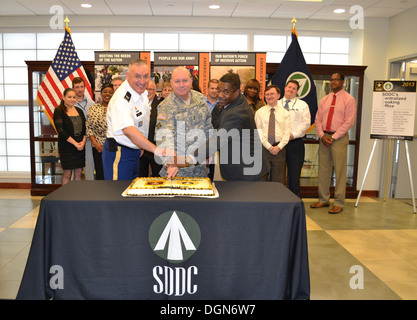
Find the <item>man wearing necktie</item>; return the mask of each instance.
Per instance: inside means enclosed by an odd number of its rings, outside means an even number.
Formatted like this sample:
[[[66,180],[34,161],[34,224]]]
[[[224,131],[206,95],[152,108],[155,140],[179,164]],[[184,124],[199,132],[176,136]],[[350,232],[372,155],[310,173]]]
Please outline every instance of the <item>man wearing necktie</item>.
[[[265,151],[262,147],[262,145],[255,122],[253,112],[245,97],[241,94],[240,87],[240,79],[238,74],[234,73],[228,73],[219,78],[219,104],[213,111],[213,118],[216,118],[213,122],[214,131],[208,140],[201,144],[195,152],[188,154],[183,160],[181,156],[176,158],[172,166],[176,165],[181,166],[199,163],[206,163],[206,158],[218,151],[219,151],[219,162],[220,174],[223,179],[229,181],[262,181],[264,176],[269,172],[269,166],[265,159]],[[214,110],[218,113],[214,116]]]
[[[263,146],[268,152],[265,152],[266,158],[271,168],[268,178],[268,181],[272,181],[279,182],[284,184],[285,180],[285,147],[289,140],[291,128],[291,120],[288,111],[278,105],[278,100],[280,96],[280,91],[278,87],[274,85],[270,85],[265,90],[265,98],[267,105],[262,107],[255,112],[255,121],[257,129],[262,130],[261,139]]]
[[[329,206],[330,192],[330,183],[332,176],[332,167],[334,167],[336,182],[333,208],[329,209],[329,213],[334,214],[340,213],[343,209],[345,200],[347,164],[347,151],[349,143],[349,137],[348,130],[354,126],[356,115],[356,103],[354,98],[344,90],[344,76],[338,73],[331,75],[330,84],[332,92],[326,96],[320,101],[315,121],[316,132],[320,139],[318,154],[319,158],[318,183],[319,202],[312,204],[310,208],[320,208]]]
[[[305,149],[303,138],[311,123],[311,117],[309,107],[307,103],[296,96],[299,89],[299,83],[295,80],[289,80],[284,89],[284,96],[278,103],[278,105],[284,107],[289,113],[291,120],[291,131],[289,141],[285,148],[287,172],[287,185],[290,190],[299,197],[301,198],[300,189],[300,177],[302,169],[304,163]]]

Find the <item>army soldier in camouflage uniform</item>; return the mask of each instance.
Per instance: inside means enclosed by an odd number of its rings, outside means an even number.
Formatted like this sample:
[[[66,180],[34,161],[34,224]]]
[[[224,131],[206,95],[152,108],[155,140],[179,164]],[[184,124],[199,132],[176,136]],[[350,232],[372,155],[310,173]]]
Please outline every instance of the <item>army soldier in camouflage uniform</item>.
[[[172,72],[171,81],[171,85],[174,91],[158,105],[158,111],[155,138],[158,147],[174,150],[179,155],[184,156],[194,150],[209,137],[210,131],[212,128],[210,110],[206,102],[204,95],[197,91],[191,90],[192,84],[192,77],[190,71],[184,67],[178,67]],[[191,165],[179,168],[175,167],[178,171],[177,176],[184,177],[207,177],[207,169],[205,164],[199,165]],[[165,165],[160,172],[161,176],[171,176],[170,171],[172,167],[168,169]]]

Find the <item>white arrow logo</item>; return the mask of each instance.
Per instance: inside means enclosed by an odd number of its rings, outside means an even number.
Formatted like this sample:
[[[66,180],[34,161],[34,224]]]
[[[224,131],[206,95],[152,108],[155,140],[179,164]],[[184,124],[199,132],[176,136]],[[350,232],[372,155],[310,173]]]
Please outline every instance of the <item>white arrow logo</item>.
[[[183,242],[186,250],[196,250],[196,249],[192,241],[181,222],[177,215],[175,210],[172,215],[160,237],[153,251],[165,250],[164,249],[167,243],[168,242],[168,249],[167,260],[183,260],[183,255],[181,243],[181,238]],[[168,241],[169,236],[169,243]]]

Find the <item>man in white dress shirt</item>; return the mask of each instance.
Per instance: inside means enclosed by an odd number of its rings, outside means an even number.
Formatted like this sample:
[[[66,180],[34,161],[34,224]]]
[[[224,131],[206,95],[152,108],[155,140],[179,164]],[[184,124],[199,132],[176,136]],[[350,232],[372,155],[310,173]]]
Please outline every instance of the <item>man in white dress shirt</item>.
[[[295,80],[289,80],[286,85],[284,91],[284,97],[279,101],[279,105],[288,110],[291,120],[291,128],[290,139],[288,143],[285,147],[286,151],[287,179],[287,187],[296,195],[301,198],[300,191],[300,177],[305,155],[305,150],[303,138],[311,123],[311,117],[309,107],[307,103],[297,97],[297,93],[299,89],[299,83]]]
[[[265,90],[265,98],[267,105],[262,107],[255,112],[255,121],[257,128],[262,130],[261,139],[263,146],[267,151],[267,160],[271,167],[270,172],[268,177],[268,181],[272,181],[279,182],[284,184],[285,178],[285,147],[289,140],[291,128],[290,116],[288,111],[278,105],[278,100],[280,96],[280,89],[274,85],[270,85]],[[271,128],[272,121],[275,123],[272,129]]]
[[[157,147],[147,139],[148,133],[150,114],[150,109],[148,103],[148,94],[146,89],[149,81],[149,68],[146,61],[138,59],[131,62],[126,75],[126,79],[113,95],[108,105],[107,114],[107,122],[108,126],[107,137],[103,147],[103,165],[105,180],[132,180],[139,176],[139,159],[141,154],[141,150],[146,150],[152,152],[160,157],[167,156],[166,150]]]

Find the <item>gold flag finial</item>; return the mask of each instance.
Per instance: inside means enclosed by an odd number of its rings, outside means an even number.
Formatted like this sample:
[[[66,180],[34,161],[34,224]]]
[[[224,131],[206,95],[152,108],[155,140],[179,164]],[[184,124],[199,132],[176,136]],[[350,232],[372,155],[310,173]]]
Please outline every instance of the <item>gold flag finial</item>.
[[[66,17],[64,21],[66,25],[65,24],[65,28],[68,28],[68,24],[70,21],[66,15]]]
[[[291,22],[292,24],[292,28],[295,29],[295,25],[297,22],[297,20],[295,18],[294,16]]]
[[[66,15],[65,21],[64,19],[65,25],[65,29],[71,36],[71,32],[69,27],[68,24],[70,21]]]

